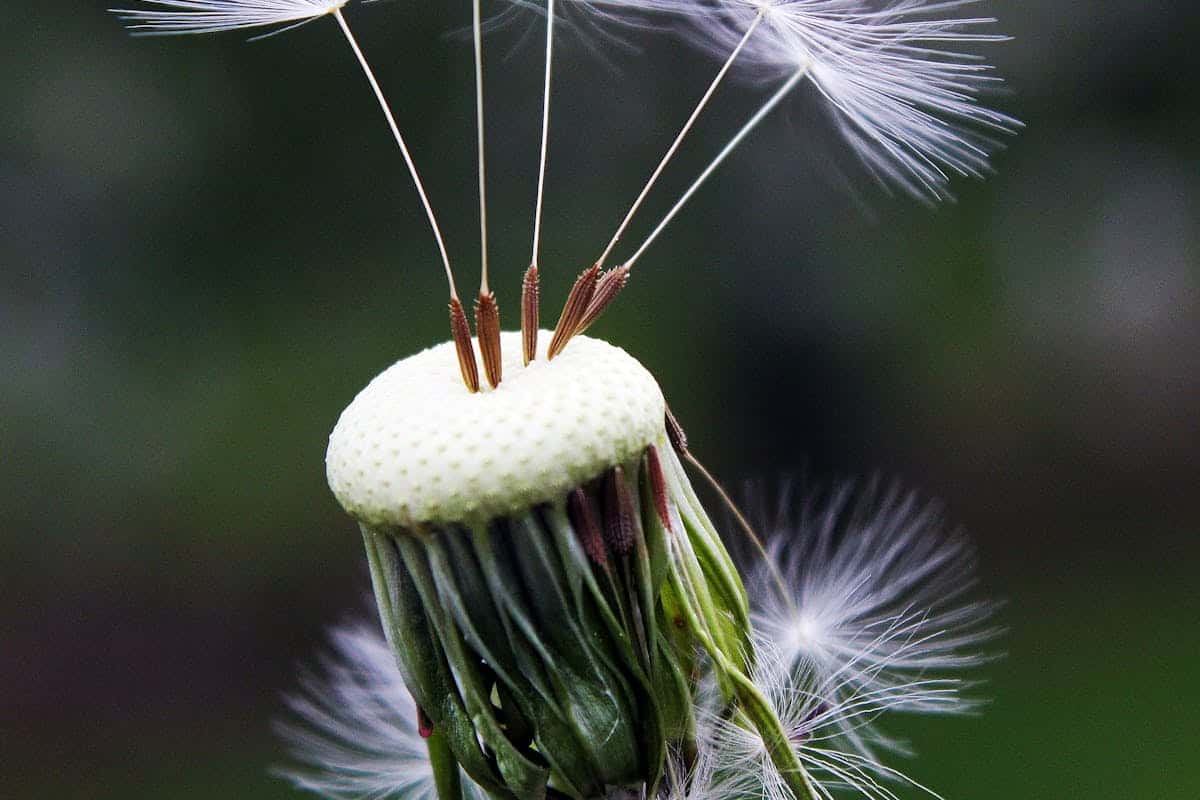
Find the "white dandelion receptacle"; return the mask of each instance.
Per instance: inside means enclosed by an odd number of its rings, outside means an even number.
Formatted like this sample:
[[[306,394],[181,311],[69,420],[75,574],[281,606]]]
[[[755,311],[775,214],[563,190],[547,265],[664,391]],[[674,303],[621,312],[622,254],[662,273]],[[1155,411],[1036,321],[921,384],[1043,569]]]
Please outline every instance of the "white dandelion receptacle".
[[[520,332],[502,335],[506,379],[498,388],[471,393],[464,389],[455,360],[453,343],[445,343],[399,361],[369,383],[342,414],[330,438],[326,459],[328,483],[341,504],[354,517],[367,525],[416,529],[427,524],[466,524],[513,513],[562,498],[571,489],[615,466],[628,463],[664,437],[664,397],[652,375],[625,351],[597,339],[579,335],[553,362],[545,359],[545,347],[527,367],[521,364]],[[539,340],[548,343],[551,335],[545,331]]]

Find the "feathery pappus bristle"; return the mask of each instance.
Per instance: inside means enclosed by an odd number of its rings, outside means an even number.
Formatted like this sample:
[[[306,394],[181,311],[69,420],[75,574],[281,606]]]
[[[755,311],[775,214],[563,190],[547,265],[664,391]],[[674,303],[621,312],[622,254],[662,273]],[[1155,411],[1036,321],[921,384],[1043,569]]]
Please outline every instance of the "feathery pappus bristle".
[[[977,583],[974,548],[962,534],[944,532],[940,506],[893,486],[884,490],[872,485],[858,493],[845,484],[822,500],[814,496],[793,504],[789,493],[784,491],[775,520],[763,527],[770,564],[758,563],[748,577],[757,636],[771,644],[784,664],[812,673],[818,691],[833,705],[855,698],[887,698],[887,711],[929,714],[955,714],[976,710],[979,702],[963,695],[972,685],[959,675],[995,657],[981,650],[1001,632],[991,620],[999,604],[971,597]],[[902,752],[907,748],[869,725],[844,730],[858,751],[869,755],[875,745]],[[893,694],[917,681],[938,691],[923,694]],[[782,597],[779,578],[791,594]]]
[[[954,13],[981,0],[877,0],[718,0],[719,13],[702,16],[690,15],[689,38],[723,58],[743,39],[749,27],[761,18],[759,30],[746,39],[739,63],[742,73],[758,78],[775,79],[802,73],[830,108],[841,133],[874,176],[884,183],[931,202],[950,198],[946,185],[952,175],[981,177],[987,173],[989,156],[1001,146],[998,136],[1014,132],[1022,125],[1012,117],[983,106],[978,97],[1001,80],[977,54],[962,50],[979,44],[1003,41],[1009,37],[983,31],[996,20],[988,17],[957,17]]]
[[[332,652],[321,661],[321,672],[306,671],[301,674],[299,691],[285,699],[292,717],[275,725],[298,765],[276,769],[277,774],[290,780],[297,788],[338,800],[380,800],[399,797],[405,800],[436,800],[437,795],[425,740],[420,731],[417,708],[397,668],[392,651],[379,630],[378,622],[361,622],[336,628],[331,634]],[[462,779],[467,800],[484,800],[484,794],[464,775]]]
[[[816,800],[830,800],[841,793],[871,800],[897,800],[892,786],[905,786],[935,798],[939,796],[902,773],[857,750],[845,733],[870,723],[876,716],[900,704],[932,700],[947,689],[934,681],[915,681],[891,686],[886,690],[832,700],[811,688],[820,682],[809,666],[797,668],[766,639],[756,643],[756,662],[753,679],[769,707],[779,720],[795,754],[808,773],[811,796]],[[700,746],[686,800],[744,800],[792,800],[793,796],[769,755],[761,734],[745,722],[722,712],[716,694],[709,690],[710,702],[701,704],[698,713],[698,739]]]
[[[130,29],[139,34],[199,34],[273,26],[283,26],[277,33],[332,13],[342,8],[349,0],[141,0],[152,8],[112,9]]]

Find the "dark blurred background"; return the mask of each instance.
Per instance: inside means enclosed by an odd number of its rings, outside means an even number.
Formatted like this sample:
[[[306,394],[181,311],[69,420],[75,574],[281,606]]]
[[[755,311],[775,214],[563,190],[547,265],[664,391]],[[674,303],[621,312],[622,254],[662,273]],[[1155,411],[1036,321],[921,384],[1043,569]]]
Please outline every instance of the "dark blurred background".
[[[0,796],[42,798],[284,798],[292,793],[266,772],[283,755],[269,728],[298,665],[321,649],[325,628],[366,609],[367,582],[359,535],[325,488],[322,453],[331,424],[356,391],[387,364],[447,335],[441,269],[403,166],[350,52],[329,19],[253,45],[242,34],[182,39],[130,39],[101,4],[53,1],[28,6],[0,29],[0,714]],[[881,473],[936,495],[980,543],[988,591],[1008,598],[1006,659],[986,669],[993,703],[983,717],[908,725],[924,755],[906,768],[951,798],[1103,797],[1192,800],[1200,796],[1200,593],[1197,588],[1200,413],[1200,12],[1193,3],[1137,0],[1082,4],[1032,0],[992,6],[1016,42],[991,49],[1011,91],[990,101],[1028,123],[985,182],[956,182],[957,203],[931,210],[878,191],[799,100],[762,127],[641,262],[630,288],[595,332],[630,350],[655,372],[701,455],[728,484],[801,471],[817,482]],[[546,315],[598,251],[715,67],[668,36],[631,35],[622,43],[565,36],[559,53],[543,266]],[[465,291],[477,277],[470,44],[446,33],[470,22],[466,2],[353,6],[347,13],[392,100],[439,209]],[[528,250],[540,108],[541,26],[530,18],[488,40],[493,269],[510,326]],[[722,93],[636,230],[642,233],[763,94],[748,86]]]

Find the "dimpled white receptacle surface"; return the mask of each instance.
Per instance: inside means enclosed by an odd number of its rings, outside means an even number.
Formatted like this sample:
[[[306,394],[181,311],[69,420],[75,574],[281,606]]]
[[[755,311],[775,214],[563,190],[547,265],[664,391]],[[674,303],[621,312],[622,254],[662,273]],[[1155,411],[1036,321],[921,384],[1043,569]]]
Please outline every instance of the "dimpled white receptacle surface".
[[[371,381],[344,411],[330,437],[326,460],[328,482],[338,500],[351,515],[368,525],[414,527],[420,524],[475,523],[529,509],[540,503],[561,499],[568,491],[617,464],[627,462],[664,436],[665,401],[655,380],[642,365],[622,350],[598,339],[577,335],[553,361],[545,361],[545,347],[552,335],[544,330],[539,336],[540,354],[527,368],[522,365],[520,333],[502,333],[504,377],[499,387],[470,394],[463,385],[453,344],[448,342],[401,360]]]

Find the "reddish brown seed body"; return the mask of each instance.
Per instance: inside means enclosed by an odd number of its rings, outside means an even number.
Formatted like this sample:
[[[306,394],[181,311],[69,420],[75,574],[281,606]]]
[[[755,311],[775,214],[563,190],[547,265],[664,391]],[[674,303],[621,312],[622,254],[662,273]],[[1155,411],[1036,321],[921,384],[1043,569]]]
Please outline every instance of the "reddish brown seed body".
[[[669,509],[665,478],[657,448],[652,445],[646,451],[647,468],[656,512],[664,527],[669,531],[673,531]]]
[[[475,304],[476,328],[485,374],[491,387],[495,388],[500,384],[502,377],[502,357],[500,331],[500,321],[498,305],[493,291],[486,294],[481,293]]]
[[[606,544],[617,556],[626,556],[633,550],[636,537],[637,511],[622,467],[617,465],[608,472],[605,481],[604,519]]]
[[[472,394],[479,391],[479,382],[478,369],[468,320],[462,305],[458,298],[452,298],[449,304],[451,330],[463,380],[466,387]]]
[[[619,266],[605,272],[598,279],[594,293],[581,319],[576,327],[575,334],[582,333],[593,324],[614,300],[627,284],[629,277],[629,267]]]
[[[574,334],[590,303],[595,292],[600,269],[599,265],[595,265],[583,271],[574,284],[562,311],[549,346],[547,357],[552,359],[561,352]]]
[[[606,566],[608,560],[602,531],[594,513],[591,502],[582,488],[575,488],[568,497],[568,514],[584,548],[590,559],[599,566]]]
[[[536,358],[538,336],[539,318],[540,280],[539,271],[537,265],[531,265],[525,274],[522,284],[522,294],[521,317],[523,353],[524,365],[528,366],[530,362]]]
[[[688,453],[688,440],[685,432],[669,407],[666,407],[665,422],[669,440],[676,452],[682,455]]]

